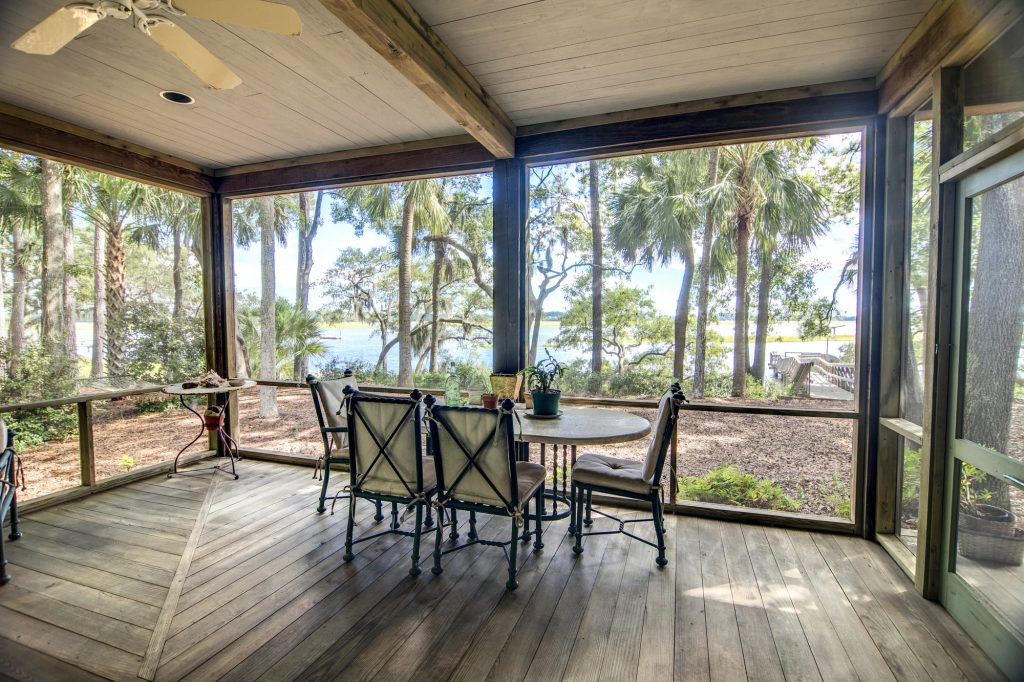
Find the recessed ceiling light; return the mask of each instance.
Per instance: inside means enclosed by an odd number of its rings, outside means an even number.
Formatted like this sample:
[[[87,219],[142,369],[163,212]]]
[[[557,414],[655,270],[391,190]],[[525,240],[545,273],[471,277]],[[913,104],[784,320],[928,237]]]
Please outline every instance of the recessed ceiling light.
[[[167,101],[178,104],[190,104],[194,103],[194,98],[184,93],[175,91],[161,91],[160,96]]]

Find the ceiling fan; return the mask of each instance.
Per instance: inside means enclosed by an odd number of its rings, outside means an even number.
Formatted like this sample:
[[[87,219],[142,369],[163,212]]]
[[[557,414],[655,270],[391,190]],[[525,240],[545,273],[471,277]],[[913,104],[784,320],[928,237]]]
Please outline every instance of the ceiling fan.
[[[96,0],[71,4],[59,9],[13,42],[11,46],[25,53],[47,55],[54,54],[81,33],[99,21],[109,17],[131,21],[133,26],[152,39],[210,86],[217,89],[231,89],[240,84],[242,80],[218,58],[174,22],[171,17],[188,16],[260,29],[286,35],[299,36],[302,26],[299,16],[292,7],[262,0]]]

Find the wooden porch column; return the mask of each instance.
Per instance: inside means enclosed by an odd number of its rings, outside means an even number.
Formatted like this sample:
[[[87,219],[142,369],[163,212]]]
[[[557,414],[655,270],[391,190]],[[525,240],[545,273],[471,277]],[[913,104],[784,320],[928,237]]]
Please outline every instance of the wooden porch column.
[[[886,175],[885,155],[886,145],[886,116],[880,115],[866,128],[864,138],[864,171],[863,228],[860,266],[862,270],[859,304],[860,320],[857,333],[860,337],[859,380],[857,391],[858,410],[860,414],[855,445],[856,461],[854,488],[855,493],[853,515],[857,534],[873,539],[875,531],[876,488],[878,460],[880,387],[882,297],[884,269],[883,231],[885,212],[884,202]]]
[[[947,473],[946,464],[948,433],[952,417],[949,410],[952,324],[954,299],[953,288],[957,201],[955,182],[941,183],[939,179],[940,167],[960,153],[963,147],[963,104],[962,71],[960,67],[943,67],[933,74],[933,107],[932,205],[929,244],[928,308],[926,326],[930,348],[925,351],[925,396],[923,413],[922,482],[919,505],[922,527],[918,533],[916,580],[918,590],[928,599],[938,599],[945,558],[942,553],[943,525],[943,506]]]
[[[526,164],[521,159],[500,159],[495,161],[493,172],[493,243],[494,277],[493,326],[494,332],[493,355],[493,371],[499,373],[513,373],[523,369],[526,359],[526,297],[528,282],[526,271],[526,220],[528,201],[528,179]]]
[[[218,193],[202,199],[202,232],[204,309],[207,365],[223,378],[236,376],[234,295],[233,280],[233,232],[231,224],[231,201]],[[237,392],[229,393],[225,428],[232,437],[237,437],[238,425]],[[220,450],[222,446],[211,433],[210,448]]]

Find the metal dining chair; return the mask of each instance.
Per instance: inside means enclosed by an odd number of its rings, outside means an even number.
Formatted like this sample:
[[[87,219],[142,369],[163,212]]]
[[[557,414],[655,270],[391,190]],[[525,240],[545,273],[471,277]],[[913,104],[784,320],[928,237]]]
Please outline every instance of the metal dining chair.
[[[313,403],[323,441],[324,453],[317,461],[314,476],[322,474],[322,487],[317,508],[317,513],[324,513],[327,499],[332,500],[332,514],[334,502],[341,499],[348,499],[347,492],[328,496],[328,489],[332,464],[337,463],[345,466],[349,466],[348,435],[348,427],[343,407],[345,386],[349,386],[359,389],[351,370],[346,370],[342,378],[326,380],[320,380],[311,374],[306,377],[306,381],[311,391]],[[378,501],[375,521],[383,520],[381,503]]]
[[[20,462],[14,448],[14,433],[8,429],[4,421],[0,419],[0,445],[3,449],[0,453],[0,585],[5,584],[11,580],[7,567],[2,530],[5,518],[10,516],[10,531],[8,538],[13,541],[21,537],[17,505],[17,496],[18,474],[20,467]]]
[[[654,434],[643,463],[594,453],[584,453],[578,457],[572,471],[572,527],[575,537],[573,550],[577,555],[583,552],[582,540],[584,536],[621,533],[658,549],[657,565],[667,565],[663,509],[660,497],[660,485],[666,457],[677,424],[679,408],[686,399],[676,383],[660,399]],[[595,491],[599,493],[649,502],[652,509],[652,518],[622,519],[592,508],[592,496]],[[627,531],[626,524],[653,521],[657,540],[657,544]],[[618,530],[584,531],[583,526],[591,527],[594,512],[619,524]]]
[[[391,397],[364,393],[348,385],[344,390],[350,460],[349,509],[346,532],[344,561],[349,562],[354,558],[353,545],[391,533],[413,538],[411,576],[419,575],[420,546],[423,529],[432,527],[431,507],[436,488],[434,464],[430,458],[424,457],[421,424],[421,392],[415,389],[408,398]],[[358,499],[392,503],[392,522],[387,530],[354,539],[355,507]],[[415,524],[412,530],[402,530],[405,515],[411,512],[415,513]],[[400,517],[398,507],[404,507]]]
[[[505,552],[508,564],[507,590],[517,589],[517,547],[522,527],[522,541],[528,541],[533,534],[535,552],[542,548],[542,518],[544,511],[543,485],[547,469],[539,464],[517,460],[513,424],[514,402],[506,399],[498,409],[440,406],[431,395],[425,400],[438,486],[438,519],[435,531],[434,574],[442,573],[442,556],[476,544],[500,547]],[[479,539],[472,524],[477,512],[508,517],[511,521],[511,538],[505,542]],[[452,540],[458,537],[454,532],[456,510],[467,510],[471,516],[469,542],[442,550],[444,525],[453,527]],[[534,532],[529,532],[528,506],[531,499],[535,501]],[[443,523],[447,514],[450,520],[448,524]]]

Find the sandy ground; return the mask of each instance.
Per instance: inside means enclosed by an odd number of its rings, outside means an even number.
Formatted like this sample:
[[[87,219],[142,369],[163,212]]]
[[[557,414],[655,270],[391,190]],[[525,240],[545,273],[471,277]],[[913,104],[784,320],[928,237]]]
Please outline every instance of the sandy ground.
[[[681,417],[678,476],[701,475],[724,463],[756,476],[773,480],[799,504],[801,512],[834,517],[840,504],[849,499],[854,420],[740,415],[687,411]],[[198,419],[182,409],[159,413],[141,413],[134,399],[95,403],[94,428],[97,474],[100,479],[128,470],[125,455],[134,459],[133,467],[168,460],[198,432]],[[278,389],[279,418],[262,420],[257,416],[258,394],[253,390],[240,397],[241,445],[316,456],[323,451],[309,393],[305,389]],[[78,439],[77,434],[62,441],[53,442],[22,452],[28,488],[19,495],[25,499],[79,485]],[[1024,400],[1015,405],[1010,455],[1024,459]],[[595,447],[591,450],[637,460],[644,457],[650,438],[623,445]],[[782,400],[777,405],[835,408],[830,401]],[[633,411],[650,420],[654,418],[654,410]],[[204,437],[191,450],[205,449]]]

